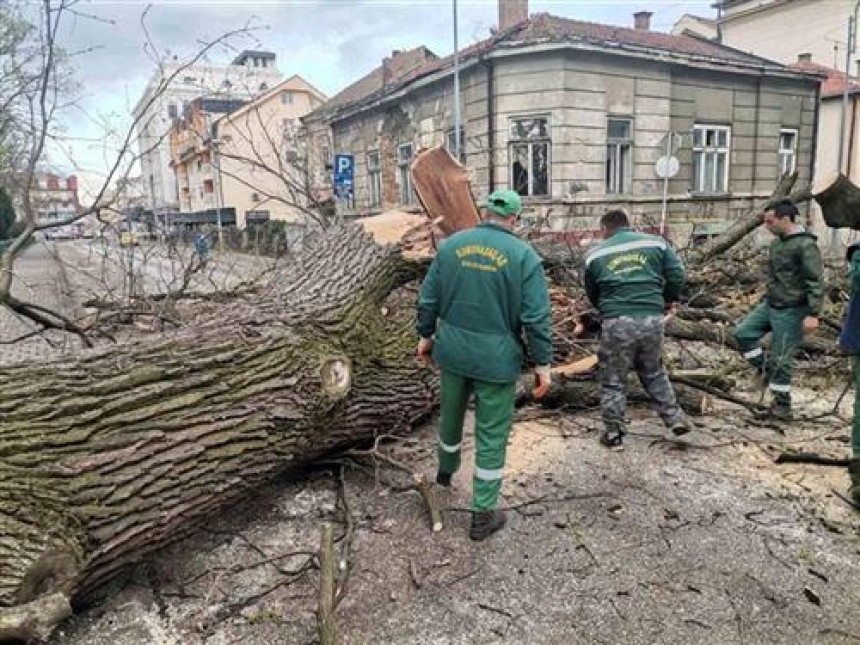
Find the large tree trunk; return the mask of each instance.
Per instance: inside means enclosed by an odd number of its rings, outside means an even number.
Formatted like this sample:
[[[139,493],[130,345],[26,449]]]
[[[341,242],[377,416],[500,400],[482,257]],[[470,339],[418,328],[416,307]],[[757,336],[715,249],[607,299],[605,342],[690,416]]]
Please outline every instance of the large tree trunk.
[[[30,605],[39,620],[39,603],[48,604],[56,616],[57,598],[78,598],[146,554],[179,538],[280,471],[300,465],[330,451],[386,433],[402,432],[434,409],[437,378],[414,359],[413,311],[415,292],[400,287],[416,277],[416,268],[392,247],[380,247],[352,226],[331,232],[304,256],[303,264],[280,276],[269,292],[231,306],[207,323],[151,340],[104,349],[64,362],[0,368],[0,638],[28,633],[14,612]],[[35,628],[28,635],[45,635]]]

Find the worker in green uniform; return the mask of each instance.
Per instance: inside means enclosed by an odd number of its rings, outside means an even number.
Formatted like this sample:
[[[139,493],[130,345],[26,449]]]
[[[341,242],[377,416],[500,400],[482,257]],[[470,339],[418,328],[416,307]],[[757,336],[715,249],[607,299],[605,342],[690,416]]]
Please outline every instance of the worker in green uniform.
[[[530,245],[517,237],[512,230],[522,207],[520,196],[512,191],[498,191],[491,194],[484,205],[484,220],[477,227],[456,233],[441,244],[421,288],[418,305],[419,357],[429,363],[431,359],[441,370],[441,397],[437,484],[448,486],[459,467],[464,417],[470,394],[475,398],[475,463],[470,538],[482,541],[503,527],[506,521],[504,512],[496,508],[503,477],[507,442],[512,422],[516,388],[524,357],[522,334],[524,330],[531,356],[537,364],[535,398],[542,398],[549,389],[551,356],[550,301],[541,259]]]
[[[777,420],[791,420],[791,382],[795,354],[805,332],[814,331],[819,326],[818,315],[823,301],[822,261],[816,238],[796,223],[798,209],[792,201],[786,198],[771,205],[764,214],[764,224],[776,238],[769,249],[767,293],[765,298],[739,325],[733,334],[739,349],[756,371],[756,383],[766,384],[773,395],[768,415]],[[770,355],[766,358],[759,342],[767,333],[771,333]]]
[[[851,482],[850,494],[856,504],[860,504],[860,242],[856,242],[847,249],[846,259],[850,266],[851,276],[851,297],[840,337],[840,346],[843,350],[853,354],[853,368],[855,393],[852,438],[852,457],[849,463],[849,471]]]

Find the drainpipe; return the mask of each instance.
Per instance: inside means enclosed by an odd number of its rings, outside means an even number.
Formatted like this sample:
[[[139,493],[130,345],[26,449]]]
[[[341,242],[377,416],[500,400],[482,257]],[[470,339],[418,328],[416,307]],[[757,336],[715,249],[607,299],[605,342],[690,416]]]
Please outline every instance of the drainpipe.
[[[753,135],[753,147],[754,155],[752,167],[751,184],[752,193],[756,193],[757,175],[757,166],[759,151],[759,140],[760,108],[761,98],[762,78],[763,70],[756,79],[755,114],[754,130]]]
[[[850,180],[852,173],[852,164],[854,152],[854,146],[856,129],[857,111],[857,99],[856,94],[852,94],[851,98],[852,104],[848,146],[846,175]]]
[[[494,64],[492,60],[485,60],[483,63],[487,71],[487,83],[486,106],[488,125],[488,192],[491,193],[495,191],[495,147],[494,143],[495,125],[494,74]]]
[[[810,182],[814,185],[817,168],[818,135],[819,131],[821,100],[821,83],[816,84],[815,101],[815,106],[812,130],[813,136],[811,149],[810,170]],[[809,213],[809,208],[807,208],[807,225],[811,225],[811,217]]]

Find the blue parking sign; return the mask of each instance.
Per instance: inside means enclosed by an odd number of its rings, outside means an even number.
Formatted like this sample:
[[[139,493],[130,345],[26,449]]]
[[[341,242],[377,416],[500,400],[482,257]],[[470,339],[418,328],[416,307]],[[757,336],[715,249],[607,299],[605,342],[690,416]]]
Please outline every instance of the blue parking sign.
[[[354,191],[354,173],[355,163],[353,154],[336,154],[334,158],[334,183],[335,195],[341,199],[352,199]]]

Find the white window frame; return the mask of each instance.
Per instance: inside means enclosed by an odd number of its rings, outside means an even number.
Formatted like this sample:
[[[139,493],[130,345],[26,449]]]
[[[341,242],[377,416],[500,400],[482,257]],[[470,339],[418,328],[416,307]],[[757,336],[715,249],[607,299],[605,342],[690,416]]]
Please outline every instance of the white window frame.
[[[510,117],[508,128],[508,155],[509,187],[524,197],[550,197],[552,193],[551,155],[552,148],[550,114],[536,114],[534,115],[520,115]],[[522,138],[515,138],[512,134],[514,122],[541,120],[545,121],[546,136],[538,136]],[[538,192],[535,187],[534,164],[535,150],[536,146],[546,146],[546,192]],[[515,184],[514,170],[515,156],[515,149],[525,147],[528,161],[527,175],[528,177],[525,192],[521,192]]]
[[[414,194],[410,169],[414,154],[414,147],[412,142],[405,142],[397,146],[397,164],[399,173],[400,191],[400,203],[403,205],[412,205],[414,202]],[[404,158],[403,151],[409,149],[408,159]]]
[[[633,118],[629,117],[609,116],[606,122],[606,149],[605,190],[606,194],[617,195],[627,194],[631,191],[632,181]],[[628,127],[628,136],[619,138],[610,136],[610,122],[625,122]]]
[[[692,192],[698,194],[725,194],[729,192],[729,184],[731,153],[731,139],[732,131],[731,126],[710,124],[695,124],[693,128],[693,181]],[[707,177],[707,163],[702,163],[709,158],[713,159],[712,165],[713,173],[711,177]],[[719,137],[721,133],[725,133],[725,145],[719,145]],[[713,133],[715,143],[708,144],[708,133]],[[724,160],[722,173],[719,172],[719,164],[717,163],[720,158]],[[712,189],[707,183],[710,178]]]
[[[382,203],[382,188],[381,165],[381,158],[379,150],[372,150],[367,153],[366,159],[367,165],[368,184],[369,206],[372,208],[381,207]]]
[[[281,103],[284,105],[292,105],[294,102],[294,92],[290,90],[283,90],[281,93]]]
[[[778,150],[778,165],[781,176],[795,172],[797,165],[797,157],[799,137],[799,129],[795,128],[782,128],[779,135]],[[783,148],[783,137],[790,134],[793,138],[793,146],[790,148]]]

